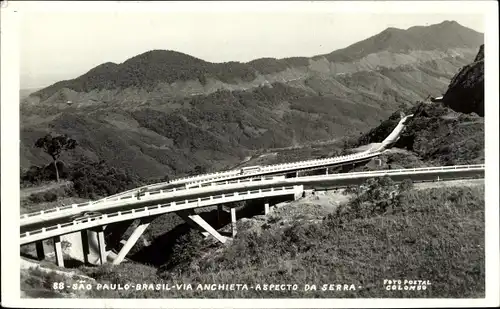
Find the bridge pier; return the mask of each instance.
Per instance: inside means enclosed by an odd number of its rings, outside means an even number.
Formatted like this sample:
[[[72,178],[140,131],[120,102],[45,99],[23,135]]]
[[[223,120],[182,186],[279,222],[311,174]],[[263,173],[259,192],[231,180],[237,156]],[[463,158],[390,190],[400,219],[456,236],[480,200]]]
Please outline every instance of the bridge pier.
[[[217,227],[220,227],[221,225],[222,218],[221,217],[221,213],[225,212],[224,211],[223,206],[224,205],[221,204],[217,205]]]
[[[294,186],[294,192],[295,190],[294,196],[294,200],[297,200],[301,198],[305,192],[303,186],[304,185],[297,185],[299,186]]]
[[[61,237],[59,236],[54,236],[53,240],[54,246],[54,251],[56,260],[56,264],[60,267],[64,267],[63,253],[62,248],[61,241]]]
[[[209,233],[205,231],[198,225],[192,220],[189,217],[189,216],[194,214],[194,211],[190,209],[186,210],[182,210],[175,212],[179,217],[180,217],[193,228],[199,230],[203,236],[207,237],[209,234]]]
[[[236,235],[237,231],[236,220],[237,222],[236,215],[236,208],[232,207],[230,208],[231,218],[231,227],[232,237],[234,238]]]
[[[40,260],[40,261],[45,259],[45,254],[43,245],[43,241],[42,240],[35,242],[36,247],[36,251],[38,260]]]
[[[210,235],[222,243],[226,243],[226,238],[222,235],[205,221],[202,217],[195,213],[193,209],[185,210],[176,212],[179,216],[185,220],[188,224],[201,231],[203,235],[207,236]]]
[[[81,235],[82,247],[84,264],[88,264],[89,262],[89,256],[90,252],[89,243],[88,234],[87,230],[83,230],[81,231]]]
[[[106,262],[106,251],[105,244],[104,229],[105,228],[101,227],[96,230],[97,234],[98,245],[99,251],[99,260],[101,265],[105,264]]]
[[[267,215],[269,212],[270,211],[269,204],[267,201],[264,205],[264,215]]]
[[[141,218],[139,224],[134,230],[130,236],[125,243],[112,263],[116,265],[120,264],[135,244],[140,237],[144,232],[151,222],[155,217],[148,217],[144,218]]]
[[[204,230],[214,237],[216,239],[222,243],[226,243],[226,237],[223,236],[219,233],[204,220],[199,215],[195,214],[188,217],[197,224]]]

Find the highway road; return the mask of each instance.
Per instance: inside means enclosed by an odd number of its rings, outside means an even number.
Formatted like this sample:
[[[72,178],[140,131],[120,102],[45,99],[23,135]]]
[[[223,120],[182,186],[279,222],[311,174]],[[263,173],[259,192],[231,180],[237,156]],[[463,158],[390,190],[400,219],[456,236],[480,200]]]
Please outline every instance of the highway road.
[[[21,245],[60,235],[71,233],[92,227],[103,226],[112,223],[178,211],[252,199],[259,199],[277,196],[298,196],[307,188],[320,189],[328,189],[345,187],[351,185],[360,184],[370,178],[387,176],[396,181],[411,179],[415,181],[429,181],[484,177],[484,165],[466,165],[464,166],[452,166],[376,171],[291,178],[283,179],[284,178],[256,181],[244,181],[230,182],[205,186],[201,185],[197,188],[174,191],[167,193],[144,192],[140,200],[132,197],[89,206],[94,211],[100,211],[102,215],[82,220],[71,220],[72,213],[60,213],[66,209],[59,210],[59,215],[51,218],[47,217],[57,215],[57,212],[43,213],[33,217],[25,217],[21,229]]]

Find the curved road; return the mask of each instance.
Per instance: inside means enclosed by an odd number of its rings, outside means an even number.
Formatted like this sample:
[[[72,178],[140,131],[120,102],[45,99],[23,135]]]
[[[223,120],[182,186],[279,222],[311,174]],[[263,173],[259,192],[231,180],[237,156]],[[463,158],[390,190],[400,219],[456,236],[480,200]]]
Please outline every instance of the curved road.
[[[279,173],[292,172],[297,170],[301,170],[307,167],[311,168],[339,164],[343,158],[346,163],[352,161],[352,157],[348,156],[335,157],[317,160],[309,160],[280,164],[262,166],[259,172],[240,174],[241,169],[232,170],[179,178],[171,181],[148,185],[123,192],[98,200],[101,202],[141,190],[154,190],[189,184],[208,182],[212,181],[234,179],[244,177],[257,177],[268,174]],[[380,146],[374,149],[369,149],[365,151],[355,154],[362,158],[368,159],[377,156],[383,152],[387,147],[396,142],[404,128],[407,120],[414,114],[405,116],[401,119],[391,133],[381,142]]]

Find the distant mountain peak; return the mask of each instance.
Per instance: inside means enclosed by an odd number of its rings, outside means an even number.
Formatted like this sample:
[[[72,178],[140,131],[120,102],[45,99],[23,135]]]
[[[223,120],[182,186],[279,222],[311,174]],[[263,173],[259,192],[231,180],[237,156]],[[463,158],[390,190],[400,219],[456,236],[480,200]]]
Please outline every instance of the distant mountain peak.
[[[101,66],[106,67],[113,66],[117,66],[117,64],[113,62],[107,62],[100,65]]]
[[[446,20],[444,21],[437,25],[458,25],[462,26],[459,23],[454,20]]]
[[[437,24],[426,26],[417,26],[411,27],[406,30],[390,27],[371,37],[342,49],[333,52],[324,56],[329,60],[334,62],[338,61],[343,62],[351,60],[359,59],[369,54],[385,51],[396,52],[408,52],[412,50],[440,50],[445,51],[451,48],[476,48],[482,44],[484,39],[483,34],[461,25],[455,21],[447,20]]]
[[[266,75],[281,72],[299,67],[306,67],[310,65],[310,60],[326,59],[330,62],[345,63],[355,62],[369,55],[382,52],[397,53],[409,53],[413,51],[447,51],[454,48],[478,48],[484,41],[483,34],[463,26],[454,21],[448,20],[436,25],[412,27],[406,30],[393,27],[389,27],[376,35],[329,54],[310,57],[293,57],[281,59],[277,59],[270,57],[258,59],[244,63],[233,61],[222,63],[216,63],[208,62],[181,52],[172,50],[154,49],[137,55],[120,64],[109,62],[99,65],[83,75],[75,79],[59,82],[33,94],[43,100],[48,98],[64,87],[79,92],[89,92],[95,89],[122,89],[134,87],[152,90],[160,83],[173,84],[179,81],[199,81],[203,86],[211,79],[226,83],[235,84],[253,81],[259,75]]]
[[[151,63],[174,64],[199,63],[208,63],[203,60],[189,55],[184,53],[171,50],[167,50],[155,49],[142,53],[131,58],[125,61],[123,64],[136,63],[134,62],[147,63]]]
[[[101,72],[116,69],[114,68],[118,67],[118,64],[111,62],[108,62],[101,64],[88,71],[85,75],[91,74],[95,74]]]
[[[393,27],[389,27],[387,28],[380,33],[395,32],[400,32],[405,30],[399,28]]]

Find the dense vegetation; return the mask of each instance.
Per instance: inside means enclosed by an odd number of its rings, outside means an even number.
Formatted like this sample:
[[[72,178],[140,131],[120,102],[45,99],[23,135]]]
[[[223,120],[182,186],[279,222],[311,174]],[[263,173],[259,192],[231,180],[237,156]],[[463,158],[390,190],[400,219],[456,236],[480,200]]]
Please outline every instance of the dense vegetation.
[[[255,69],[246,64],[237,62],[217,63],[210,63],[182,53],[166,50],[152,50],[129,59],[122,64],[106,63],[94,68],[85,74],[72,80],[62,81],[34,93],[44,100],[51,96],[61,88],[67,88],[79,92],[87,92],[95,90],[137,87],[152,90],[160,82],[171,84],[177,81],[199,80],[202,84],[206,84],[206,79],[210,77],[229,83],[253,80],[256,76]]]
[[[79,197],[93,199],[108,196],[134,188],[138,187],[141,183],[140,179],[131,175],[124,171],[113,167],[109,167],[105,162],[101,161],[99,162],[79,162],[74,165],[71,177],[74,190]]]
[[[50,164],[40,167],[34,165],[27,169],[20,168],[20,179],[21,187],[26,187],[31,186],[38,185],[45,181],[49,181],[56,180],[57,176],[55,171],[54,164],[50,163]],[[63,162],[57,162],[58,167],[59,175],[62,179],[67,179],[69,175],[67,168]]]
[[[167,271],[149,266],[126,262],[117,266],[106,265],[101,267],[80,269],[101,283],[132,283],[141,282],[164,283],[181,282],[195,285],[199,283],[245,283],[249,285],[277,283],[318,284],[318,290],[305,292],[302,288],[297,291],[189,291],[93,291],[91,297],[131,297],[148,298],[171,297],[424,297],[484,297],[484,187],[472,187],[413,190],[410,182],[397,186],[388,179],[370,180],[354,192],[354,199],[318,223],[301,222],[289,227],[279,227],[270,216],[266,228],[259,232],[241,232],[230,246],[223,248],[206,244],[197,236],[187,234],[177,247],[179,253],[171,258],[180,266]],[[430,280],[431,285],[427,290],[409,293],[404,291],[385,291],[383,284],[383,278],[406,278]],[[321,291],[319,287],[328,283],[339,283],[356,284],[356,291]]]
[[[95,199],[111,195],[137,187],[144,183],[143,179],[118,168],[110,167],[105,161],[94,162],[86,160],[82,160],[64,168],[61,178],[69,181],[72,185],[63,189],[51,190],[34,194],[28,197],[29,204],[33,203],[48,202],[56,201],[60,197],[75,196],[88,199]],[[21,171],[21,185],[25,187],[41,185],[41,184],[56,180],[56,176],[51,164],[48,167],[40,168],[33,166],[27,171]]]

